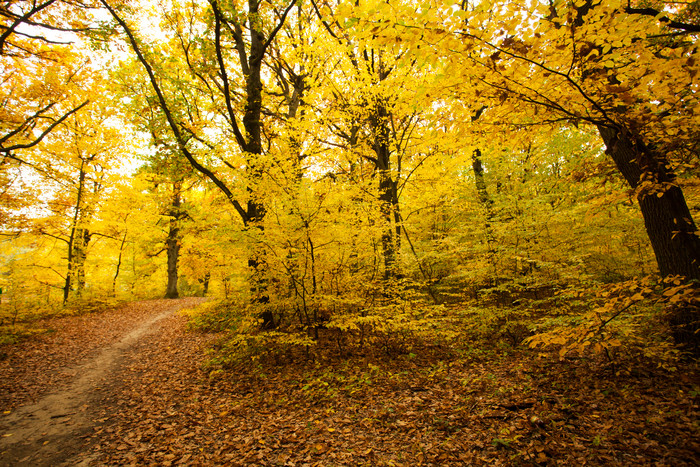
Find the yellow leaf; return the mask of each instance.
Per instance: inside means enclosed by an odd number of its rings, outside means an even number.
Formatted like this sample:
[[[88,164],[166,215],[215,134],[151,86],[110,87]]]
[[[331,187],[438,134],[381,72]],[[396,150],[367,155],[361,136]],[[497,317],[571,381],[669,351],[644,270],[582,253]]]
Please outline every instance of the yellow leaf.
[[[567,347],[563,347],[559,352],[559,357],[561,361],[565,356],[567,353],[569,349]]]

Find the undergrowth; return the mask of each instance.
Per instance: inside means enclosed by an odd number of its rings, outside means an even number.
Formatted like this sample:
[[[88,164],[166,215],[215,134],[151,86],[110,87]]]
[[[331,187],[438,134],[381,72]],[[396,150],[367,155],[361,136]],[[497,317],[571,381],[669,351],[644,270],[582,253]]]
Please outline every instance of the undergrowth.
[[[336,303],[332,313],[318,313],[325,317],[312,325],[289,322],[266,330],[263,314],[268,308],[246,304],[243,300],[211,301],[188,312],[191,329],[220,332],[222,337],[213,352],[208,367],[216,376],[228,368],[260,368],[306,362],[355,360],[366,358],[395,360],[411,358],[415,361],[451,358],[475,359],[502,356],[514,351],[529,353],[534,358],[575,361],[606,368],[618,373],[632,371],[636,367],[653,366],[673,371],[679,359],[693,355],[693,343],[673,341],[679,327],[671,319],[698,307],[697,285],[683,283],[677,278],[644,277],[611,284],[587,284],[583,286],[542,288],[535,292],[519,286],[520,295],[504,286],[499,287],[508,291],[508,305],[504,305],[503,297],[492,293],[467,301],[438,306],[424,299],[390,300],[383,297],[370,307],[341,307]],[[697,326],[697,321],[686,319],[682,325],[687,338],[689,327]]]

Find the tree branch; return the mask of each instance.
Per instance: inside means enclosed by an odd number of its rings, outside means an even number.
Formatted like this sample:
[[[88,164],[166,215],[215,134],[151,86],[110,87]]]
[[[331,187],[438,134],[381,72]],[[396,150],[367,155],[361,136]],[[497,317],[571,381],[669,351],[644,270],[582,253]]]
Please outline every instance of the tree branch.
[[[584,99],[591,103],[592,106],[601,113],[602,117],[607,121],[611,122],[613,121],[599,104],[584,91],[580,84],[573,79],[570,75],[559,71],[527,57],[516,54],[489,42],[472,34],[461,31],[460,35],[474,39],[487,45],[497,51],[505,54],[516,60],[520,60],[533,65],[547,72],[563,78],[572,86],[575,88]]]
[[[284,11],[277,25],[270,34],[267,40],[263,45],[261,51],[261,55],[259,58],[261,61],[264,56],[266,50],[272,42],[279,31],[283,26],[285,24],[286,18],[288,14],[296,3],[296,0],[292,0],[288,6]]]
[[[230,93],[230,86],[221,48],[221,14],[216,1],[210,1],[214,13],[215,23],[215,50],[223,84],[223,90],[224,98],[229,117],[229,121],[238,144],[242,151],[247,151],[247,144],[237,124],[236,116],[231,102]]]
[[[698,25],[676,21],[666,15],[660,16],[664,12],[651,8],[633,8],[629,6],[624,9],[625,13],[654,17],[660,22],[673,29],[679,29],[691,33],[696,33],[700,32],[700,25]]]
[[[27,119],[17,128],[1,138],[0,139],[0,153],[8,153],[11,151],[18,149],[27,149],[41,142],[45,136],[64,121],[71,115],[75,113],[88,104],[90,100],[87,100],[71,110],[54,122],[46,129],[32,142],[23,144],[18,144],[8,147],[3,147],[2,144],[12,137],[16,135],[29,126],[30,122],[39,118],[41,114],[55,105],[55,103],[50,104],[39,111]]]
[[[21,17],[17,17],[11,26],[8,27],[0,36],[0,55],[4,55],[4,46],[6,41],[11,34],[15,32],[15,30],[21,23],[26,22],[32,16],[38,13],[52,4],[57,0],[49,0],[39,5],[34,7]]]
[[[67,244],[69,244],[69,240],[58,236],[54,235],[42,230],[38,230],[41,235],[49,236],[47,237],[53,238],[57,240],[62,241]]]
[[[173,116],[151,66],[143,54],[132,31],[126,23],[110,5],[104,0],[99,1],[110,13],[123,29],[128,38],[130,44],[139,61],[144,67],[149,77],[151,85],[157,96],[160,106],[163,111],[180,150],[194,168],[203,174],[213,182],[225,195],[232,204],[241,217],[245,226],[250,220],[247,213],[236,199],[230,189],[210,170],[200,164],[194,157],[187,147],[185,141]]]

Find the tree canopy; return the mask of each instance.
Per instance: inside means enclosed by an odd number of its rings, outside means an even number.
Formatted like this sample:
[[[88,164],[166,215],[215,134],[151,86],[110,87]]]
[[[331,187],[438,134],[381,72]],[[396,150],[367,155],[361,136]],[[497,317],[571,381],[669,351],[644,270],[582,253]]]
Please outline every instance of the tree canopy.
[[[278,345],[304,349],[333,332],[339,347],[434,329],[445,306],[472,301],[490,306],[547,310],[564,296],[609,297],[566,309],[574,318],[565,325],[545,313],[517,336],[535,346],[554,346],[562,352],[607,352],[618,346],[618,335],[605,327],[631,306],[654,295],[675,310],[691,310],[676,331],[697,344],[697,307],[693,283],[700,278],[700,243],[694,218],[700,208],[698,172],[698,90],[700,11],[697,2],[566,0],[514,2],[273,0],[223,1],[168,0],[155,4],[119,0],[9,2],[0,6],[0,52],[2,88],[0,116],[0,212],[2,251],[0,286],[14,301],[49,307],[99,296],[117,298],[208,294],[223,298],[233,347],[267,351]]]

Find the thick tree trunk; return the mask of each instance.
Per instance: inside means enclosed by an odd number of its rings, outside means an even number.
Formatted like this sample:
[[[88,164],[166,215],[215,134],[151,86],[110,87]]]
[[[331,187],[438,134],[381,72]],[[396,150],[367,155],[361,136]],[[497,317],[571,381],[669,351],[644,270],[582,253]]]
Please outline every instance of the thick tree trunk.
[[[266,274],[267,266],[265,259],[265,253],[259,245],[248,260],[248,267],[252,272],[252,276],[250,282],[251,303],[259,305],[264,305],[269,303],[270,299],[267,276]],[[268,330],[273,329],[277,326],[273,312],[268,309],[260,313],[259,318],[263,320],[261,328]]]
[[[166,289],[165,298],[179,298],[178,285],[178,265],[180,245],[179,242],[179,228],[175,225],[176,221],[172,220],[171,221],[168,238],[166,242],[167,260],[167,272],[168,280]]]
[[[607,148],[606,152],[610,155],[617,167],[631,187],[638,191],[637,197],[642,213],[647,233],[656,258],[660,273],[664,276],[669,275],[677,275],[684,276],[688,279],[700,279],[700,240],[696,234],[697,230],[681,189],[676,182],[675,176],[667,161],[666,157],[645,144],[640,137],[623,130],[599,125],[598,129]]]
[[[248,161],[248,178],[252,181],[248,185],[248,190],[250,197],[246,207],[246,217],[243,222],[248,226],[263,231],[262,222],[266,213],[264,205],[257,197],[257,189],[252,186],[261,182],[263,173],[260,157],[262,153],[262,124],[261,120],[262,104],[262,88],[261,71],[265,49],[265,37],[260,24],[255,20],[256,24],[250,26],[250,46],[247,67],[248,72],[245,76],[246,86],[246,101],[243,119],[243,124],[246,134],[245,150],[251,155]],[[265,252],[262,247],[256,245],[248,259],[248,265],[251,271],[250,287],[253,303],[268,303],[270,299],[267,288]],[[258,0],[249,0],[248,5],[251,16],[257,15],[260,4]],[[264,315],[264,327],[274,327],[274,321],[270,316]]]
[[[180,244],[181,190],[181,181],[173,182],[173,190],[170,215],[168,236],[166,240],[167,264],[168,281],[165,296],[165,298],[179,298],[178,287],[178,267],[179,255],[181,244]]]

